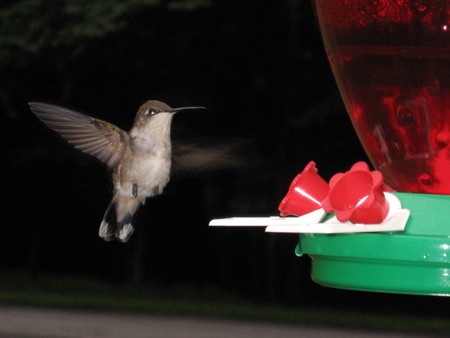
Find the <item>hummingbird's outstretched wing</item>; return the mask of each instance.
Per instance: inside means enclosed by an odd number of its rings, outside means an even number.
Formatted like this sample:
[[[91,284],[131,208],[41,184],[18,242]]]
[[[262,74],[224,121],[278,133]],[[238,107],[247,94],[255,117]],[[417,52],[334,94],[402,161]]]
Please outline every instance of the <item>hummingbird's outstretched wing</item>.
[[[118,162],[122,156],[122,152],[129,136],[126,132],[112,124],[102,120],[91,117],[68,108],[46,103],[36,102],[30,102],[29,105],[32,112],[43,122],[50,128],[57,132],[76,148],[99,159],[110,167],[114,167]]]

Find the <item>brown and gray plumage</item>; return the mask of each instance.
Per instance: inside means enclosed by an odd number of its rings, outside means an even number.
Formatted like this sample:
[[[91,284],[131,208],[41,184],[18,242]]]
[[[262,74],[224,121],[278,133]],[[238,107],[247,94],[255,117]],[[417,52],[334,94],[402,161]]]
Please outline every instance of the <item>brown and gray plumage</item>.
[[[134,232],[133,217],[140,205],[145,203],[146,199],[162,193],[170,178],[172,159],[172,147],[170,133],[171,123],[174,113],[182,110],[195,109],[203,109],[203,107],[194,107],[172,108],[163,102],[151,100],[146,102],[139,108],[132,128],[127,132],[105,121],[91,117],[71,109],[51,104],[36,102],[29,102],[30,110],[50,128],[57,132],[76,148],[97,158],[113,170],[114,195],[105,213],[99,229],[99,236],[107,241],[115,239],[126,243]],[[180,165],[189,166],[189,162],[193,161],[202,166],[202,161],[211,162],[211,153],[207,153],[202,157],[187,148],[182,151],[186,158],[182,159]]]

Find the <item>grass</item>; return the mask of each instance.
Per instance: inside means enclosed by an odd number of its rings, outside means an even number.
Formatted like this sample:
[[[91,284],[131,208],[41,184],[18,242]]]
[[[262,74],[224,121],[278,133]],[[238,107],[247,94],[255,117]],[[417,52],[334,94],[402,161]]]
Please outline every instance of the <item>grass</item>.
[[[209,289],[200,290],[188,287],[166,288],[144,285],[129,285],[121,286],[83,278],[42,276],[33,278],[25,274],[13,273],[0,273],[0,303],[5,304],[110,311],[125,311],[172,315],[197,316],[217,318],[256,320],[296,324],[328,326],[381,331],[399,331],[437,333],[450,331],[450,320],[444,317],[440,318],[426,318],[409,315],[390,315],[363,313],[354,311],[306,308],[297,308],[268,304],[253,303],[220,291]]]

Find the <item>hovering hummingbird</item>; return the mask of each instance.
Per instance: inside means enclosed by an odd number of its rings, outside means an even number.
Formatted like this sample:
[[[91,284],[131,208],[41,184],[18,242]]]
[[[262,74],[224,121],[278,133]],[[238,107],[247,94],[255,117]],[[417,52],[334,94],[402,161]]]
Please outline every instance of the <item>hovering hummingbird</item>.
[[[113,197],[105,213],[99,229],[99,236],[108,242],[115,239],[126,243],[134,232],[133,217],[141,204],[144,204],[147,198],[161,194],[169,181],[172,161],[172,145],[170,133],[172,119],[175,113],[183,110],[206,109],[202,107],[190,107],[172,108],[160,101],[150,100],[141,105],[138,111],[132,128],[127,132],[110,123],[61,106],[39,102],[30,102],[29,105],[32,112],[50,128],[57,132],[76,148],[97,158],[113,170]],[[197,156],[196,160],[201,161]]]

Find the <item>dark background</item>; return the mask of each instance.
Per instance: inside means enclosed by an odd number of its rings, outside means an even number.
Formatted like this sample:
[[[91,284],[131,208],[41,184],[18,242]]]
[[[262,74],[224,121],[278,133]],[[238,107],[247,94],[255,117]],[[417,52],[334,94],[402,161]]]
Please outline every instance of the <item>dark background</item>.
[[[314,160],[322,177],[328,180],[334,173],[347,170],[354,162],[367,159],[346,114],[325,56],[310,2],[301,0],[257,1],[107,1],[36,1],[3,1],[0,7],[0,115],[2,158],[1,172],[2,214],[0,245],[0,269],[4,271],[24,271],[33,276],[44,274],[87,277],[115,283],[153,283],[165,285],[192,285],[197,288],[218,287],[259,301],[331,307],[341,306],[382,311],[411,311],[427,313],[447,304],[444,298],[374,294],[321,288],[310,280],[310,261],[308,257],[296,257],[294,251],[298,235],[266,234],[263,229],[208,228],[209,219],[234,216],[278,215],[277,207],[292,180],[310,160]],[[111,197],[110,173],[100,162],[75,150],[37,120],[27,107],[27,101],[38,100],[64,103],[111,122],[126,130],[130,128],[139,105],[149,99],[163,100],[172,106],[204,105],[207,111],[178,114],[173,123],[173,139],[204,138],[219,140],[245,140],[249,164],[243,168],[218,170],[174,178],[162,196],[149,200],[139,215],[137,232],[127,244],[105,242],[98,237],[98,226]]]

